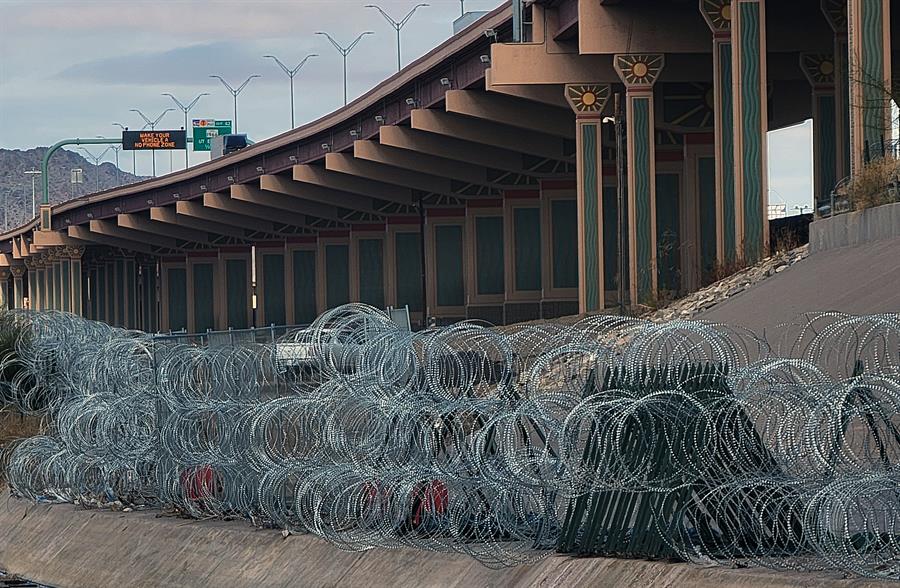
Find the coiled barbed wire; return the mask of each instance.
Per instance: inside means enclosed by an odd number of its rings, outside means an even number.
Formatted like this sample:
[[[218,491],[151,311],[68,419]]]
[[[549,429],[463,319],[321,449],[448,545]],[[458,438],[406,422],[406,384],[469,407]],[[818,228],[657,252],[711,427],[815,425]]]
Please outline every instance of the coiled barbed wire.
[[[47,434],[14,444],[1,458],[12,488],[19,496],[88,504],[125,503],[175,507],[193,517],[242,517],[261,525],[314,534],[345,550],[406,547],[466,554],[493,568],[532,562],[553,553],[666,557],[800,570],[838,570],[875,578],[900,579],[900,315],[851,316],[835,313],[811,314],[783,327],[772,343],[742,329],[704,322],[676,321],[660,324],[629,318],[596,315],[570,327],[548,324],[497,329],[474,321],[415,333],[400,329],[380,310],[354,303],[325,313],[310,327],[292,332],[271,344],[186,345],[56,312],[11,312],[0,315],[0,402],[47,419]]]

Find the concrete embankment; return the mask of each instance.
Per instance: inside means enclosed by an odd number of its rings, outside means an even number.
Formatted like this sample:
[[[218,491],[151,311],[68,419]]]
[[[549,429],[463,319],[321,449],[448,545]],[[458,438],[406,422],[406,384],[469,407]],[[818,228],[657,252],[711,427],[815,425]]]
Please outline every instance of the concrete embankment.
[[[443,586],[465,588],[481,586],[595,586],[686,587],[697,586],[776,587],[853,586],[884,585],[863,580],[848,580],[832,574],[781,573],[762,569],[738,569],[616,559],[551,557],[536,564],[500,570],[488,569],[468,557],[409,550],[374,550],[361,553],[343,552],[313,536],[290,536],[285,539],[278,531],[254,529],[244,522],[194,521],[158,516],[152,512],[128,513],[80,510],[70,505],[35,505],[9,497],[6,492],[0,493],[0,568],[61,588],[146,587],[172,586],[199,587],[339,586],[343,588],[382,586]]]

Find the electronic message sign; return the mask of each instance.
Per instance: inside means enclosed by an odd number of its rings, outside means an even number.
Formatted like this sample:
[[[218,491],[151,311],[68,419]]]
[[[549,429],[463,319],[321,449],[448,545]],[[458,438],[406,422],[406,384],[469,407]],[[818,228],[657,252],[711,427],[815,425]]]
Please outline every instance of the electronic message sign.
[[[122,140],[123,150],[181,150],[186,148],[187,139],[185,130],[142,130],[140,131],[123,131],[122,136]]]
[[[193,119],[192,123],[193,135],[193,151],[211,151],[211,138],[215,136],[231,134],[232,130],[232,120],[201,119]]]

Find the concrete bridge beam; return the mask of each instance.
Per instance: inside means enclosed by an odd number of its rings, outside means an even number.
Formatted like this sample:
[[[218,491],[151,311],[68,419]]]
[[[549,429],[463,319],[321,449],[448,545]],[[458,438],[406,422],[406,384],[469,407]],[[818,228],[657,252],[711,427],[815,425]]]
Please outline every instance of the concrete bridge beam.
[[[121,227],[111,220],[90,220],[89,227],[90,232],[118,239],[124,242],[144,243],[159,248],[175,250],[178,249],[176,239],[160,235],[153,235]]]
[[[278,211],[286,211],[292,215],[301,215],[336,221],[344,221],[338,212],[337,207],[313,202],[304,202],[303,200],[265,191],[255,186],[244,184],[236,184],[231,186],[230,196],[232,200],[266,209],[272,209]],[[303,224],[309,224],[306,220]]]
[[[416,152],[441,158],[474,165],[482,165],[488,161],[491,168],[516,173],[528,173],[521,154],[515,151],[467,141],[456,138],[399,126],[381,126],[379,134],[380,145]]]
[[[274,224],[277,232],[278,225],[305,227],[308,223],[307,216],[286,211],[274,209],[234,199],[227,195],[218,193],[205,193],[203,197],[203,207],[215,212],[222,212],[239,217],[244,217],[250,220],[257,219]]]
[[[181,216],[222,225],[253,232],[271,234],[276,233],[274,223],[245,216],[232,212],[212,208],[198,202],[190,201],[178,201],[175,208],[177,214]]]
[[[83,242],[109,246],[148,254],[152,252],[152,247],[148,244],[144,242],[134,241],[108,235],[92,231],[86,227],[73,225],[67,228],[68,236]]]
[[[303,164],[293,165],[293,179],[298,182],[307,183],[337,191],[346,192],[396,203],[407,205],[414,203],[413,190],[391,184],[327,170],[325,167]]]
[[[326,170],[373,180],[386,184],[392,184],[409,189],[427,193],[434,193],[446,195],[454,195],[452,184],[448,178],[389,166],[355,158],[351,155],[343,153],[327,153],[326,158]]]
[[[178,227],[202,233],[215,234],[242,240],[247,238],[245,230],[239,227],[217,222],[183,213],[178,212],[177,207],[150,207],[150,217],[151,221],[168,225],[174,227]]]
[[[117,225],[124,229],[149,235],[156,235],[202,245],[210,244],[209,234],[204,231],[198,231],[175,225],[157,221],[137,214],[123,214],[118,215],[116,221]]]
[[[569,139],[575,137],[575,122],[570,113],[560,108],[549,107],[506,96],[467,90],[450,90],[445,93],[445,107],[447,112],[495,122],[509,126],[530,130]]]
[[[488,121],[473,121],[468,117],[435,110],[417,109],[411,112],[411,127],[416,130],[425,131],[439,135],[452,137],[472,142],[543,158],[565,161],[571,159],[564,149],[564,139],[541,133],[519,129]]]
[[[288,199],[321,204],[329,206],[339,203],[341,208],[365,212],[376,212],[375,201],[371,198],[352,193],[325,188],[310,183],[300,182],[284,176],[270,174],[259,177],[261,193],[270,194]]]

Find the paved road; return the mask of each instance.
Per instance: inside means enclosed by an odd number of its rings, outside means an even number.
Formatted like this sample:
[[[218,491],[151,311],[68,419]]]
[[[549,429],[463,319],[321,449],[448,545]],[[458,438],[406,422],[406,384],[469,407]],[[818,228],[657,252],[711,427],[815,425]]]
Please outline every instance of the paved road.
[[[838,311],[854,314],[870,314],[882,312],[900,312],[900,238],[849,248],[842,248],[812,254],[805,260],[701,314],[698,318],[747,327],[759,334],[793,320],[802,313],[814,311]]]

